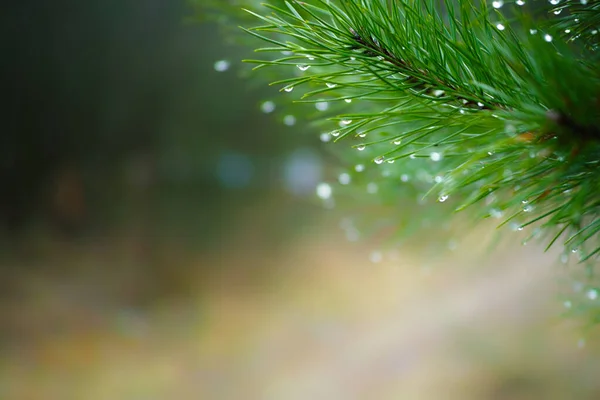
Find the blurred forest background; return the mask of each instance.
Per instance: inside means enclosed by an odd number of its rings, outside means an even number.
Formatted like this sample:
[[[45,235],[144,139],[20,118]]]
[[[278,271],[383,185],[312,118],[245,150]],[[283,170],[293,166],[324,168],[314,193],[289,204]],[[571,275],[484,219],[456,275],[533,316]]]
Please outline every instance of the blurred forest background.
[[[462,399],[599,398],[600,364],[592,337],[584,339],[573,320],[560,318],[562,302],[557,286],[570,285],[564,270],[552,265],[557,254],[544,254],[538,247],[507,243],[488,256],[476,251],[493,230],[493,225],[462,235],[467,243],[444,258],[429,258],[412,249],[399,249],[374,258],[375,238],[349,243],[340,229],[341,212],[325,209],[314,199],[314,186],[338,166],[314,131],[279,103],[274,114],[265,113],[264,100],[277,98],[278,92],[261,82],[239,78],[250,69],[239,62],[250,50],[227,42],[213,23],[190,22],[195,13],[184,1],[91,0],[86,2],[33,0],[5,5],[2,15],[2,85],[5,95],[0,156],[0,399],[367,399],[428,398]]]

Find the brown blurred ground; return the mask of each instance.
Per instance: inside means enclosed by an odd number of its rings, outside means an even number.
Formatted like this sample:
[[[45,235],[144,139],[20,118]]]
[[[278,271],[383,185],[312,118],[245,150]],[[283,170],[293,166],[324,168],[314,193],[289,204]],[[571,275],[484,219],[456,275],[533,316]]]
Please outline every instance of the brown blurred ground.
[[[595,399],[600,395],[599,363],[593,341],[581,350],[576,346],[582,332],[561,318],[556,290],[561,272],[553,263],[556,254],[542,255],[540,249],[516,246],[501,248],[487,258],[464,249],[424,269],[424,259],[406,250],[375,264],[368,261],[368,246],[342,242],[340,232],[322,219],[304,226],[305,232],[278,249],[269,246],[268,223],[259,224],[273,211],[272,203],[239,215],[240,225],[229,227],[228,242],[209,252],[177,258],[176,251],[150,274],[139,257],[137,240],[123,233],[85,245],[40,238],[36,260],[11,279],[11,296],[5,296],[0,308],[4,339],[0,364],[0,388],[3,399],[467,399]],[[168,254],[167,243],[157,252]],[[207,274],[207,265],[217,272]],[[179,277],[168,272],[174,268]]]

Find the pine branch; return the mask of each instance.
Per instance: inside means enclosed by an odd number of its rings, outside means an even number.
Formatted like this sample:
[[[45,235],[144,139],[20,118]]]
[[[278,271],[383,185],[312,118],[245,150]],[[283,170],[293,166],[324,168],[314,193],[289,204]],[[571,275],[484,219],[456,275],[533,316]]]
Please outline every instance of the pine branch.
[[[437,194],[440,200],[456,199],[456,209],[484,209],[483,217],[501,217],[518,230],[536,225],[535,234],[546,234],[550,245],[563,241],[567,250],[578,250],[582,261],[596,257],[600,252],[600,232],[597,164],[600,160],[600,68],[592,61],[596,35],[589,28],[598,23],[597,1],[586,5],[570,0],[557,7],[550,5],[543,12],[552,17],[562,13],[561,17],[539,22],[514,4],[510,21],[497,9],[484,2],[387,0],[333,1],[320,0],[311,2],[293,1],[280,6],[265,4],[273,13],[266,15],[249,12],[265,24],[245,31],[271,44],[260,52],[285,53],[285,57],[248,61],[264,66],[298,66],[301,75],[275,82],[288,91],[303,88],[302,102],[360,101],[362,112],[349,112],[332,117],[341,127],[331,132],[336,141],[355,139],[354,148],[370,155],[375,163],[403,161],[393,167],[398,171],[416,171],[425,167],[430,173],[414,185]],[[398,187],[398,173],[389,172],[389,179],[380,178],[379,186]],[[569,28],[572,35],[560,40]],[[416,163],[416,159],[425,159],[428,164]]]

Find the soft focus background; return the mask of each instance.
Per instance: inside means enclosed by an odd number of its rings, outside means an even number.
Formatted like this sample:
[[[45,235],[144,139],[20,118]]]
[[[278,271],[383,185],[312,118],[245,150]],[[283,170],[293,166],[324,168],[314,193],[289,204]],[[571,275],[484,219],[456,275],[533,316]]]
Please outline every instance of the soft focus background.
[[[562,317],[577,297],[589,301],[572,286],[570,267],[556,266],[557,254],[545,254],[533,244],[523,247],[518,236],[486,253],[486,244],[492,241],[494,226],[482,224],[476,231],[452,232],[463,240],[438,254],[423,253],[418,245],[385,251],[376,237],[348,242],[345,212],[324,207],[315,195],[315,186],[337,166],[316,133],[277,100],[279,93],[261,82],[239,78],[249,69],[238,61],[249,52],[226,42],[215,25],[183,22],[193,13],[182,1],[93,0],[84,2],[39,0],[5,5],[2,15],[2,86],[5,95],[0,142],[0,288],[0,399],[277,399],[600,399],[600,362],[593,332],[585,331],[576,316]],[[413,238],[425,246],[430,237]],[[410,208],[398,211],[409,217]]]

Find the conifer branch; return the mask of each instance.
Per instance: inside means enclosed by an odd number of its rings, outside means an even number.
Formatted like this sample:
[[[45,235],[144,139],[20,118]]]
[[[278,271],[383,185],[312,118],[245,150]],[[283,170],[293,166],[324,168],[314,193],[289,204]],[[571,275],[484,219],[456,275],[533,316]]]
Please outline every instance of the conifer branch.
[[[563,240],[567,251],[578,250],[582,261],[596,257],[600,252],[600,209],[598,164],[600,160],[600,67],[593,60],[597,36],[591,28],[598,25],[598,2],[565,1],[559,6],[549,5],[544,11],[553,18],[540,22],[517,7],[510,21],[501,12],[484,1],[384,0],[329,1],[317,0],[265,4],[273,13],[266,15],[248,11],[264,24],[245,31],[269,43],[261,52],[284,52],[284,57],[249,61],[264,66],[298,66],[300,75],[277,81],[286,89],[304,88],[302,102],[357,100],[361,102],[361,112],[350,112],[332,117],[341,127],[332,131],[335,141],[352,139],[360,142],[352,147],[373,155],[376,164],[404,160],[393,168],[416,172],[414,159],[423,158],[433,162],[424,167],[441,177],[433,182],[428,178],[414,184],[427,191],[436,193],[443,202],[451,195],[458,211],[477,204],[487,217],[502,217],[505,224],[514,224],[519,230],[536,225],[535,234],[545,234],[550,245]],[[398,174],[390,173],[391,179],[380,178],[380,186],[396,187]]]

